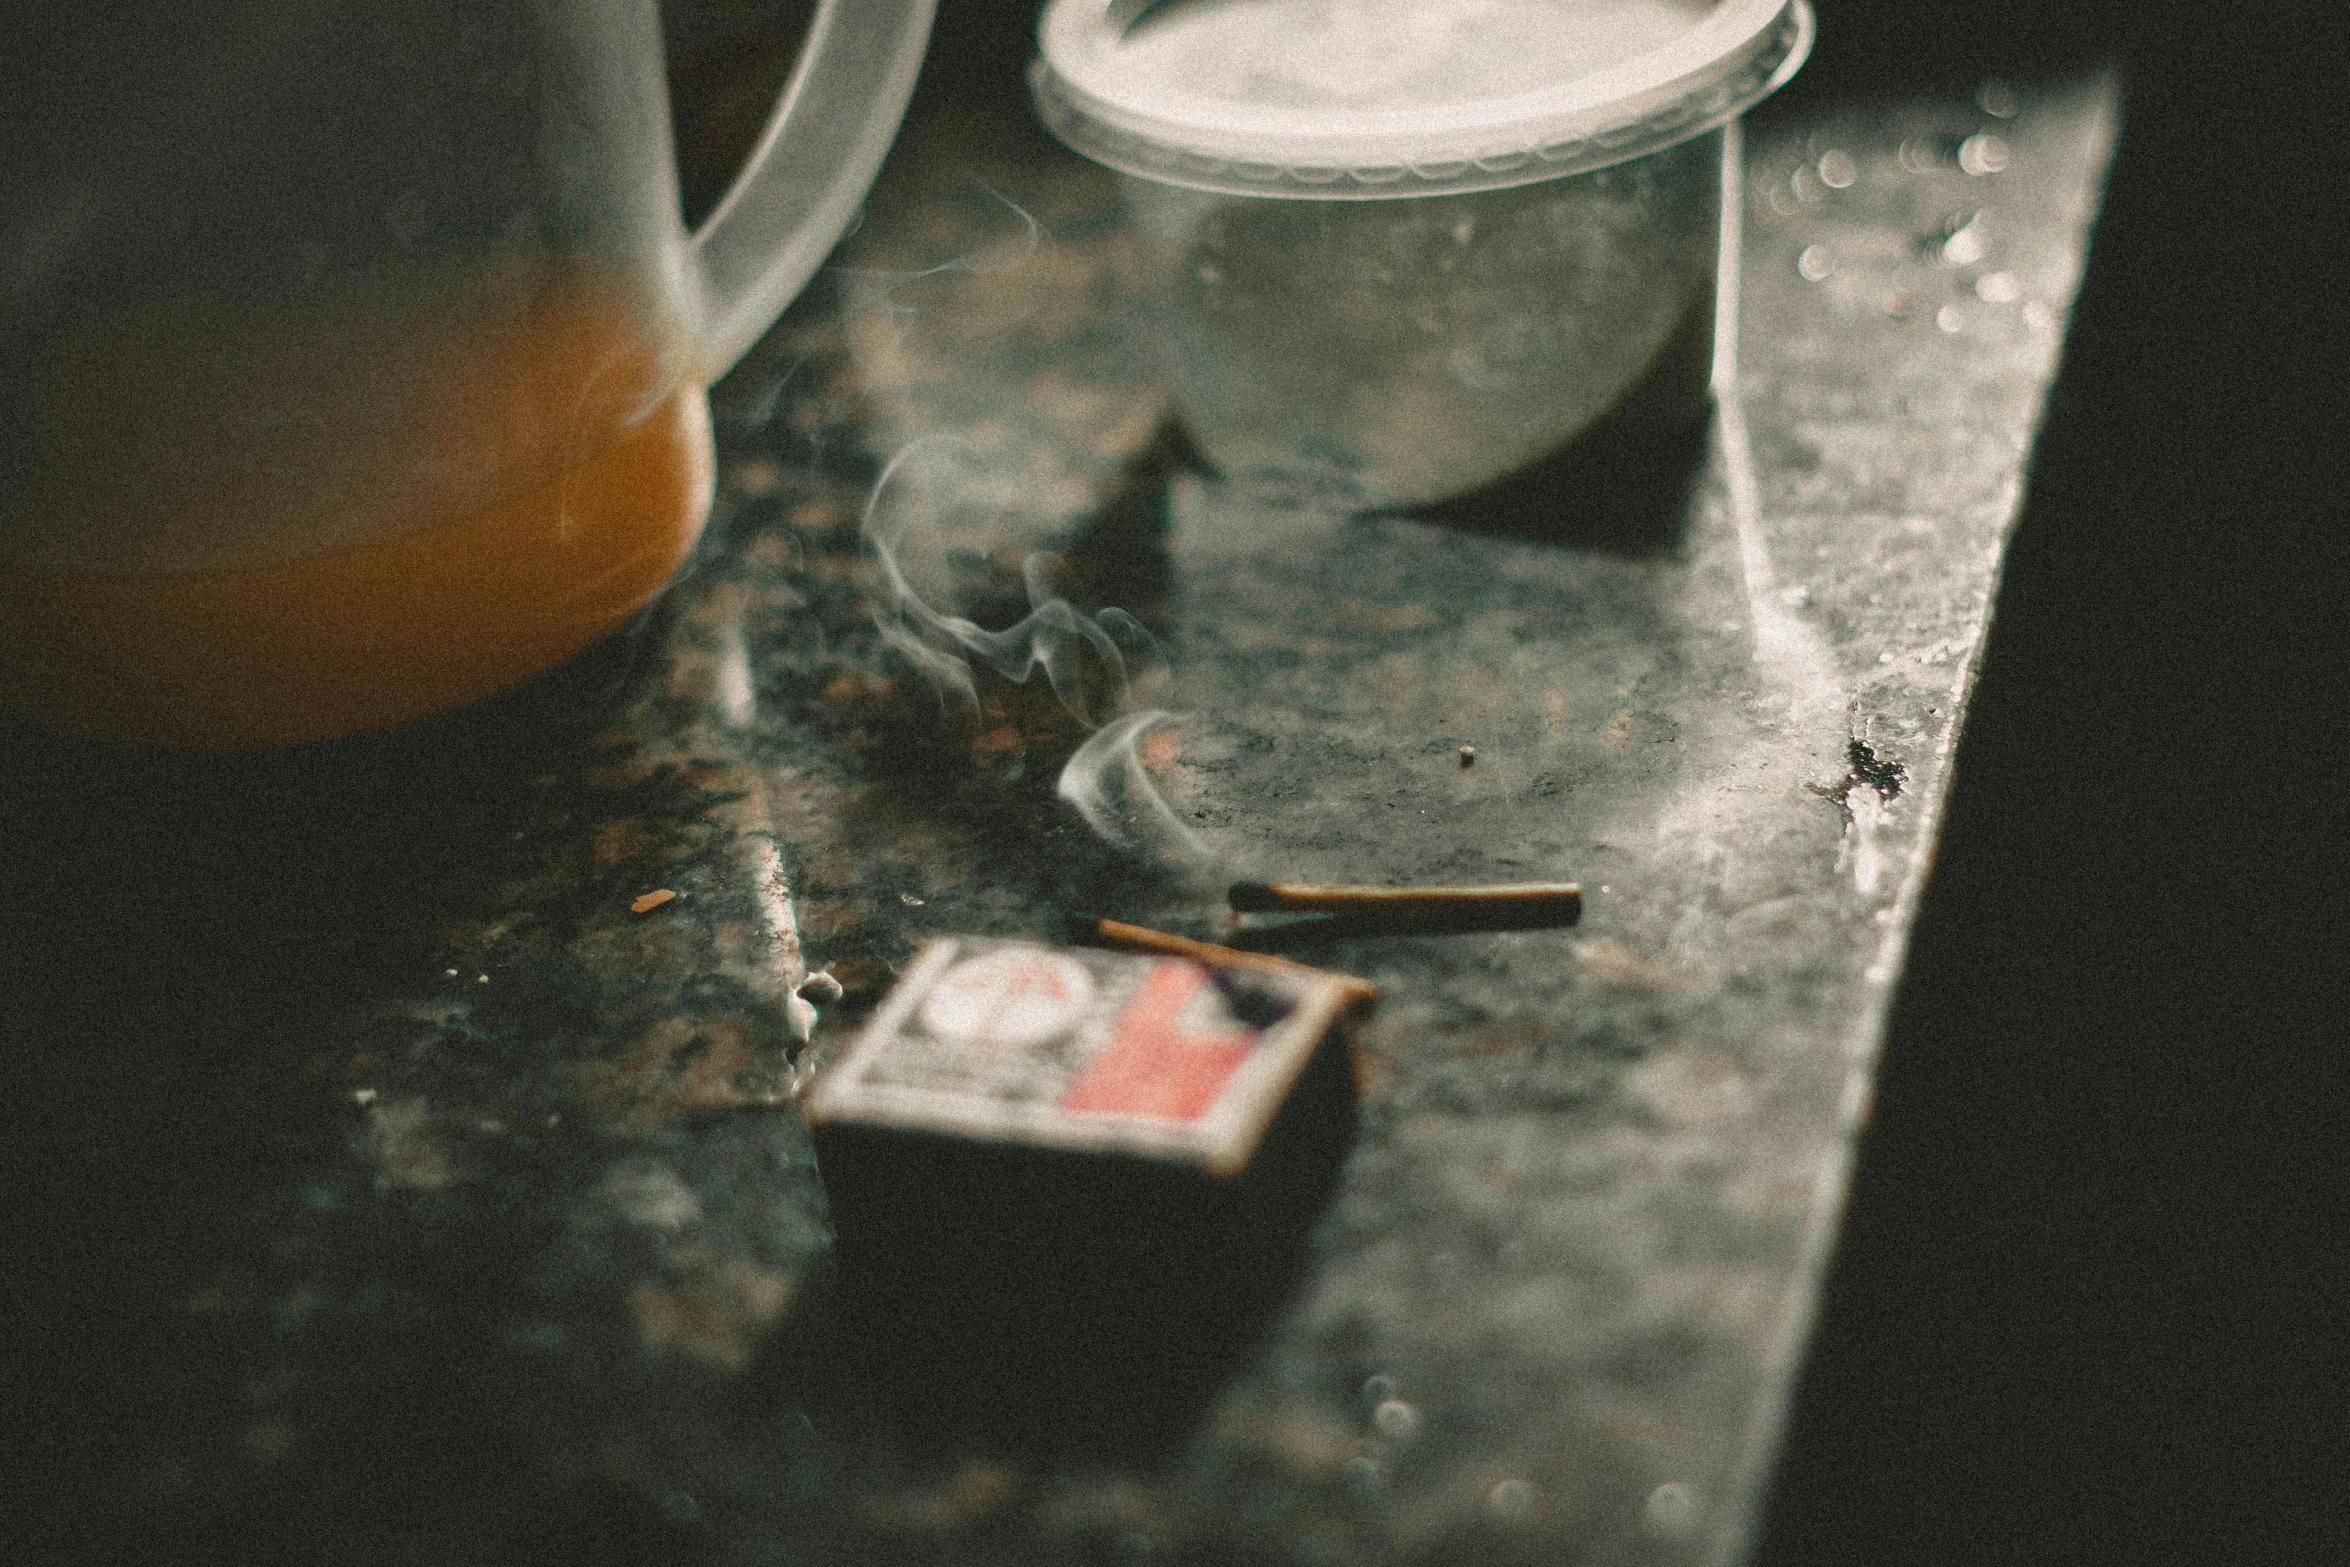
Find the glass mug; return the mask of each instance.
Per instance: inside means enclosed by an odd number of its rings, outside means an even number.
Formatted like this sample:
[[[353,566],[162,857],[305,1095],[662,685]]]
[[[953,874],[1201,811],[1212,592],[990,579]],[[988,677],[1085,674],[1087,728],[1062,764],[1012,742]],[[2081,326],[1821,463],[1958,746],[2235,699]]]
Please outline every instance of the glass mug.
[[[555,665],[627,623],[657,596],[695,543],[710,504],[714,463],[706,391],[802,288],[852,218],[896,133],[920,63],[936,0],[822,0],[768,133],[708,223],[689,236],[680,218],[656,0],[108,0],[19,16],[0,73],[0,711],[106,741],[212,748],[296,744],[381,728],[472,702]]]

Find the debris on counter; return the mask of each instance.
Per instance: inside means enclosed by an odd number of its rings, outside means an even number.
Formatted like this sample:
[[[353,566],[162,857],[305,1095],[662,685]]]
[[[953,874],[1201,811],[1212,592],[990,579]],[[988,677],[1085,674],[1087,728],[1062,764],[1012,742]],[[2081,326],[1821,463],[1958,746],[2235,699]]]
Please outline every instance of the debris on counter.
[[[818,1016],[817,1008],[799,989],[784,997],[783,1006],[787,1029],[795,1044],[803,1047],[812,1043]]]
[[[674,890],[663,888],[642,894],[630,903],[631,914],[641,915],[651,912],[676,899],[678,895]]]
[[[1477,753],[1474,745],[1463,745],[1459,748],[1458,755],[1460,764],[1464,769],[1473,766],[1476,760]]]
[[[814,1003],[831,1004],[839,1001],[846,995],[846,986],[827,968],[820,968],[807,974],[796,988],[794,993],[801,999]]]

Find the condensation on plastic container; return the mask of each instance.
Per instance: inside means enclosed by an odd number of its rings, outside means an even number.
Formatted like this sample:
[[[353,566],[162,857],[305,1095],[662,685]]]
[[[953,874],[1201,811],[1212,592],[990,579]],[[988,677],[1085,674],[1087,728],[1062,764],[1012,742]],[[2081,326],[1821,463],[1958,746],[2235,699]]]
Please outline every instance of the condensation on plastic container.
[[[1070,145],[1116,170],[1140,239],[1147,283],[1140,326],[1163,363],[1190,434],[1210,464],[1259,493],[1359,510],[1440,502],[1501,479],[1575,438],[1653,378],[1683,369],[1701,390],[1717,270],[1723,167],[1720,127],[1790,76],[1808,50],[1812,21],[1803,0],[1472,0],[1265,0],[1243,7],[1179,0],[1107,22],[1096,0],[1053,0],[1039,26],[1043,55],[1030,75],[1040,117]]]
[[[1128,177],[1121,182],[1143,240],[1148,326],[1200,451],[1223,473],[1264,493],[1349,507],[1413,506],[1461,493],[1525,465],[1589,425],[1656,369],[1674,343],[1710,324],[1719,208],[1719,137],[1709,135],[1633,162],[1545,183],[1388,202],[1319,202],[1224,196]]]

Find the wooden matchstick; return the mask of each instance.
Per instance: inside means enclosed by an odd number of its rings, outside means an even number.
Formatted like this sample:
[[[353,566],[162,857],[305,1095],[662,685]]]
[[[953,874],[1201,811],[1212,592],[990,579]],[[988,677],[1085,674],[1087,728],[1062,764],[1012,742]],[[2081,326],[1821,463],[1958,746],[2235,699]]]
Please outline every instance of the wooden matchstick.
[[[1240,882],[1229,888],[1229,906],[1241,912],[1302,912],[1433,917],[1487,911],[1522,916],[1553,915],[1569,919],[1580,912],[1580,885],[1568,882],[1443,886],[1328,885]]]
[[[1319,980],[1337,980],[1351,997],[1364,1003],[1378,998],[1378,986],[1359,977],[1296,962],[1271,955],[1230,948],[1108,918],[1092,920],[1092,934],[1112,945],[1185,957],[1211,967],[1294,974]]]

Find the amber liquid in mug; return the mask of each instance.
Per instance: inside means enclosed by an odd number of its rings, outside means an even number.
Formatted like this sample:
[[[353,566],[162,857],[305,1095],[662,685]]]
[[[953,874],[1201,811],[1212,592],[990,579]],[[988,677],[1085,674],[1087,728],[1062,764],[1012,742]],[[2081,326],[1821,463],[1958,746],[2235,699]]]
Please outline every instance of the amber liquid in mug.
[[[710,505],[714,462],[705,392],[669,373],[676,356],[616,295],[568,278],[531,287],[484,312],[438,311],[460,324],[445,355],[407,353],[439,383],[408,403],[409,440],[375,469],[358,460],[342,489],[367,516],[360,542],[313,556],[222,570],[98,575],[0,566],[0,709],[95,739],[209,749],[297,744],[379,729],[461,706],[541,673],[625,626],[656,598],[694,546]],[[232,457],[206,485],[183,480],[208,460],[199,431],[157,457],[155,490],[174,496],[166,526],[184,520],[191,507],[235,507],[244,471]],[[468,467],[485,467],[504,479],[502,499],[451,516],[450,497],[481,486]],[[333,394],[319,424],[332,431]]]

